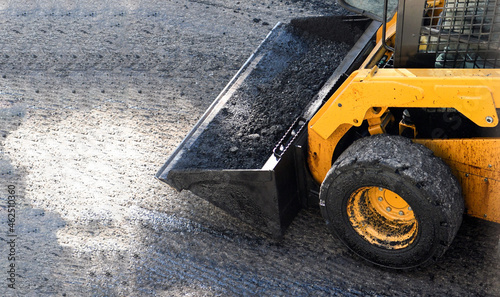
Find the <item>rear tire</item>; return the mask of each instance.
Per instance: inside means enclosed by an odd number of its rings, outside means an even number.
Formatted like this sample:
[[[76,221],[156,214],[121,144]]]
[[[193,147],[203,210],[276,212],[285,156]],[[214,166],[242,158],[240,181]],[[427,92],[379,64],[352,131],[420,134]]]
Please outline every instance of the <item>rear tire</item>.
[[[361,257],[380,266],[404,269],[431,263],[444,254],[455,236],[460,226],[464,209],[460,186],[448,167],[442,160],[434,156],[431,150],[404,137],[385,135],[377,135],[357,140],[338,158],[327,175],[320,189],[320,206],[322,214],[331,230],[344,244]]]

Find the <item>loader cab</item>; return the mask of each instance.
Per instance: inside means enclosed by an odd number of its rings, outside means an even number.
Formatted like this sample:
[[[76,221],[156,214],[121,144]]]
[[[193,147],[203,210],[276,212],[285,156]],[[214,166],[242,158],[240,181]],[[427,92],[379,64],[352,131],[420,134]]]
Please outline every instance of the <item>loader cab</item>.
[[[500,55],[498,50],[500,46],[500,16],[497,11],[498,7],[498,1],[433,0],[435,1],[400,1],[398,9],[398,20],[396,42],[395,66],[410,68],[450,68],[483,69],[500,68]],[[423,14],[415,14],[415,11],[423,11]]]
[[[396,14],[397,20],[395,39],[384,36],[382,42],[385,48],[395,53],[386,56],[391,56],[391,61],[373,61],[366,66],[382,65],[386,66],[387,62],[391,67],[400,68],[452,68],[481,69],[499,68],[500,28],[500,17],[497,11],[498,1],[433,0],[424,1],[420,0],[384,0],[372,1],[350,0],[339,0],[340,4],[351,11],[362,14],[383,23],[381,31],[384,35],[388,30],[387,24]]]

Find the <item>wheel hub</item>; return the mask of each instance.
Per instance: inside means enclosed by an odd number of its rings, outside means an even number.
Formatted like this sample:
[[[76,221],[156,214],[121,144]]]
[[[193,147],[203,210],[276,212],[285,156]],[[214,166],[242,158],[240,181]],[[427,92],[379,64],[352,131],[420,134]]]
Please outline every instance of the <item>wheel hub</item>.
[[[347,210],[349,221],[354,230],[364,239],[370,243],[377,246],[388,249],[400,249],[405,248],[412,244],[416,237],[418,228],[418,224],[411,206],[404,199],[394,192],[382,187],[363,187],[352,193],[348,201]]]
[[[406,221],[414,219],[413,211],[406,201],[399,196],[395,193],[389,190],[379,187],[377,192],[374,188],[369,190],[367,194],[369,197],[371,205],[382,215],[388,219],[397,220],[406,220]]]

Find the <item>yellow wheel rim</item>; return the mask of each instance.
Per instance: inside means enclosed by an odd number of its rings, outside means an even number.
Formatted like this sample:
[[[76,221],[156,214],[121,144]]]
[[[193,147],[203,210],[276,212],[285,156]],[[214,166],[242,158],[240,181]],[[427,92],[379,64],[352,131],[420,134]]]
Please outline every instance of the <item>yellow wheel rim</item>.
[[[347,214],[352,227],[360,236],[370,243],[377,246],[388,249],[402,249],[411,245],[414,241],[416,237],[418,229],[418,223],[412,209],[408,203],[396,193],[381,187],[363,187],[352,193],[348,201],[347,208]]]

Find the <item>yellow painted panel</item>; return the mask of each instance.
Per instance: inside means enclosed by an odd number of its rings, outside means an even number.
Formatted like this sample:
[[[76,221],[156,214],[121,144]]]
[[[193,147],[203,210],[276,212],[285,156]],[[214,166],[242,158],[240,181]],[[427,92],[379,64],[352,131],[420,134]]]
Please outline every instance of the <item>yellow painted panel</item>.
[[[309,123],[308,131],[309,157],[309,167],[316,181],[321,184],[331,166],[333,153],[338,142],[347,130],[339,127],[349,127],[361,125],[365,119],[373,117],[372,107],[387,108],[396,107],[455,108],[478,125],[485,127],[493,127],[497,125],[499,120],[497,115],[496,108],[500,108],[500,69],[379,69],[375,68],[355,71],[342,85],[315,115]]]
[[[318,183],[322,183],[326,175],[331,167],[331,159],[333,155],[335,148],[340,140],[347,132],[353,125],[341,125],[332,135],[327,141],[312,141],[312,139],[321,139],[314,131],[310,131],[308,135],[309,141],[308,162],[311,174]],[[324,157],[326,156],[330,156],[329,160]]]
[[[494,138],[482,139],[478,138],[476,139],[434,139],[436,140],[425,139],[415,140],[415,142],[423,144],[432,150],[436,156],[442,158],[444,162],[448,164],[459,181],[461,185],[465,201],[466,211],[469,215],[500,223],[500,138]]]
[[[487,70],[475,69],[402,69],[379,69],[375,68],[362,70],[353,73],[348,81],[336,92],[315,117],[311,121],[309,127],[324,139],[328,139],[340,124],[362,125],[366,112],[372,107],[395,107],[448,108],[454,108],[478,125],[484,127],[495,127],[498,123],[498,118],[495,107],[500,103],[500,71],[496,69]],[[495,99],[499,102],[495,105]]]

